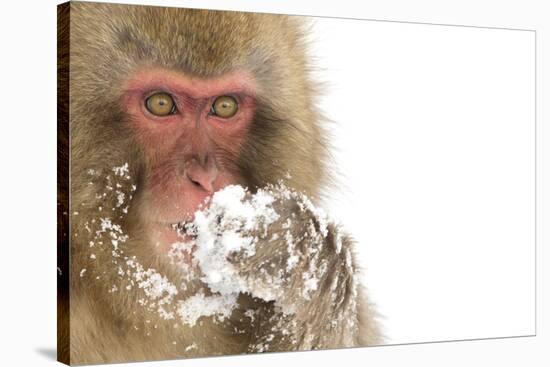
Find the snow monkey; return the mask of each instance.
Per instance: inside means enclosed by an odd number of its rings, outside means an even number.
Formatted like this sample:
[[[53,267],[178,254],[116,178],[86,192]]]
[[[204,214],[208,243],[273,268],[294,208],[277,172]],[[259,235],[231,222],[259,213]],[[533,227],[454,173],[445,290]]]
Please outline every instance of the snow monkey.
[[[360,285],[352,237],[319,210],[322,191],[329,183],[328,161],[330,144],[318,106],[318,90],[309,73],[310,65],[306,50],[304,20],[299,17],[252,13],[73,2],[58,6],[59,178],[58,188],[59,292],[58,351],[61,362],[76,364],[135,361],[262,352],[305,350],[374,345],[381,341],[373,312]]]

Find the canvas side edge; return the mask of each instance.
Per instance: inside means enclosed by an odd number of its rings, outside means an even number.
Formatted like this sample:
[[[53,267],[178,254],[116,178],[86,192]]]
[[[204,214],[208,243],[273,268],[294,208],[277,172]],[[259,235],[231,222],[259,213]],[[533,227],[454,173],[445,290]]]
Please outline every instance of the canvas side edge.
[[[69,194],[70,190],[69,177],[69,87],[70,75],[69,71],[70,63],[70,2],[57,5],[57,360],[62,363],[70,365],[70,323],[69,256],[70,245],[69,224]]]

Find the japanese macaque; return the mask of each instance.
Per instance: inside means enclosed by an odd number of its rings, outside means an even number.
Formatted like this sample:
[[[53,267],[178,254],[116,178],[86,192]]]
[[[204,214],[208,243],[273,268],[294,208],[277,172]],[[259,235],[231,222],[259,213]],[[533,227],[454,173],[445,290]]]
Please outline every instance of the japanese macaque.
[[[323,190],[330,182],[327,168],[329,140],[317,104],[317,87],[310,78],[302,18],[281,15],[75,2],[58,6],[59,169],[58,201],[59,281],[59,361],[74,364],[133,361],[260,352],[304,350],[374,345],[381,341],[373,312],[360,285],[353,239],[318,210]]]

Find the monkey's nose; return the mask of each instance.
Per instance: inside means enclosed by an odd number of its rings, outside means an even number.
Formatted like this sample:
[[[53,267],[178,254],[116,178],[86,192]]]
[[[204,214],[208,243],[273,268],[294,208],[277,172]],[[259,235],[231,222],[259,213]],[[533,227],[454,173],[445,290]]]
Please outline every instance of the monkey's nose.
[[[214,190],[214,182],[217,177],[217,169],[215,166],[211,166],[203,167],[197,164],[192,164],[187,167],[186,174],[187,177],[191,182],[194,185],[201,188],[206,191],[212,193]]]

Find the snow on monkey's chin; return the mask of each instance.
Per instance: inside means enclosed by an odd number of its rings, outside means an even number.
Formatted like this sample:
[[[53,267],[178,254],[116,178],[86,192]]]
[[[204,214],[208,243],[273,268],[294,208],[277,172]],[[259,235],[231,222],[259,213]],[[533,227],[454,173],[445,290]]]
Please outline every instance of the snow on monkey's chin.
[[[189,223],[193,222],[196,213],[208,208],[211,200],[211,196],[207,196],[201,204],[192,205],[192,208],[186,210],[179,215],[172,213],[170,221],[162,218],[159,220],[149,220],[147,224],[147,231],[149,235],[149,240],[156,254],[161,256],[168,255],[173,256],[173,249],[175,245],[182,243],[188,243],[194,241],[193,237],[185,233],[184,227]],[[191,252],[182,257],[183,262],[187,263],[191,263],[192,257]]]

